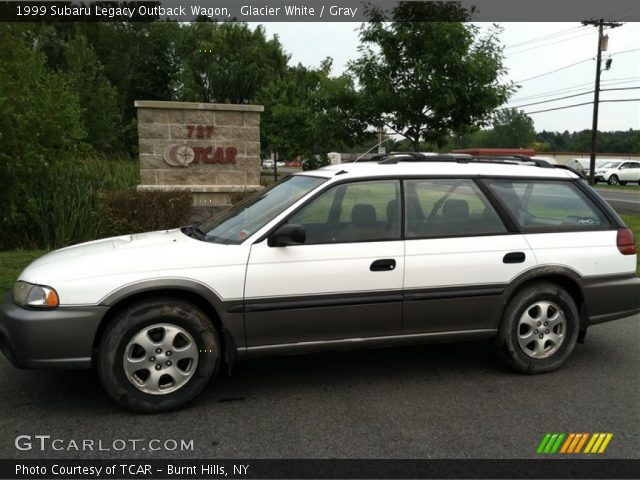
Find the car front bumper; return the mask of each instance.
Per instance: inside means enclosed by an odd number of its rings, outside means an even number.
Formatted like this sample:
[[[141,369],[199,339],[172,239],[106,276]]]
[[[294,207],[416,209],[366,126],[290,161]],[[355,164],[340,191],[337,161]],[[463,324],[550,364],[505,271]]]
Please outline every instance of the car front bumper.
[[[26,309],[15,305],[10,292],[5,295],[0,304],[0,348],[11,363],[20,368],[90,368],[94,340],[101,321],[107,311],[107,307],[96,306],[62,307],[52,310],[44,310]]]

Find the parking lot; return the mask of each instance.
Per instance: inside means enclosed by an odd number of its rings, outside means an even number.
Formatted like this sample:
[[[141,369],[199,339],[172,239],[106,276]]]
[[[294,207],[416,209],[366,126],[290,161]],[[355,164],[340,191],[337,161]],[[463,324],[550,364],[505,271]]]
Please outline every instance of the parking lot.
[[[0,423],[3,434],[0,439],[0,458],[178,458],[533,458],[540,440],[546,432],[611,432],[614,436],[604,456],[608,458],[640,458],[640,318],[636,317],[591,328],[585,345],[579,345],[564,368],[548,375],[524,376],[505,369],[494,357],[489,342],[449,344],[250,360],[238,363],[231,378],[221,375],[198,402],[184,411],[159,415],[134,415],[118,409],[103,392],[93,371],[30,371],[14,369],[3,356],[0,360]],[[18,451],[13,444],[17,435],[48,435],[65,440],[57,446],[90,438],[108,448],[118,439],[194,440],[192,451],[150,451],[144,447],[114,451],[40,450],[36,441],[32,450]]]

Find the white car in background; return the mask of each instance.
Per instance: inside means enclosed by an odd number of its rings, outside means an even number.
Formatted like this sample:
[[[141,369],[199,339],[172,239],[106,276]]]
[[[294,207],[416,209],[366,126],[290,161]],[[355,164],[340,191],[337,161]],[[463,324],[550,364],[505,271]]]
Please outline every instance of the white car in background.
[[[628,182],[635,182],[640,184],[640,161],[611,160],[597,168],[596,168],[594,177],[596,182],[606,182],[610,185],[624,185]]]
[[[262,168],[265,169],[273,169],[274,165],[274,161],[271,159],[264,159],[262,162]]]

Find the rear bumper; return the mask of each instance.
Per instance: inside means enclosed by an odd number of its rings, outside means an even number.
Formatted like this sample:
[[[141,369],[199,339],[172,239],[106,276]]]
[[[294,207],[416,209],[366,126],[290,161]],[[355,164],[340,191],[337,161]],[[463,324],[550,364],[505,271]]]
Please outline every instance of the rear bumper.
[[[85,307],[63,307],[53,310],[28,310],[13,304],[10,292],[4,296],[0,305],[0,348],[5,356],[18,368],[90,368],[93,344],[98,327],[108,307],[91,306]]]
[[[583,278],[579,282],[584,296],[588,321],[588,325],[592,325],[629,317],[640,313],[640,279],[634,273],[625,275],[594,277]]]

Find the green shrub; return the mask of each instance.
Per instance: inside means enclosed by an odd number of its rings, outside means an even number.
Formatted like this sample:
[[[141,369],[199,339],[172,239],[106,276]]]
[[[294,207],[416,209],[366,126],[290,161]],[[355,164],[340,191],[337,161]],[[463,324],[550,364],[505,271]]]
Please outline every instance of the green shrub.
[[[138,183],[138,163],[131,160],[116,160],[99,157],[75,158],[53,159],[42,163],[37,170],[27,175],[16,174],[11,176],[12,193],[6,200],[4,214],[0,219],[0,249],[26,248],[58,248],[72,244],[92,240],[98,237],[98,210],[100,193],[110,190],[120,190],[130,188]]]
[[[189,223],[192,207],[192,194],[188,192],[138,192],[134,190],[109,192],[101,196],[100,210],[100,236],[111,236],[175,228]]]

